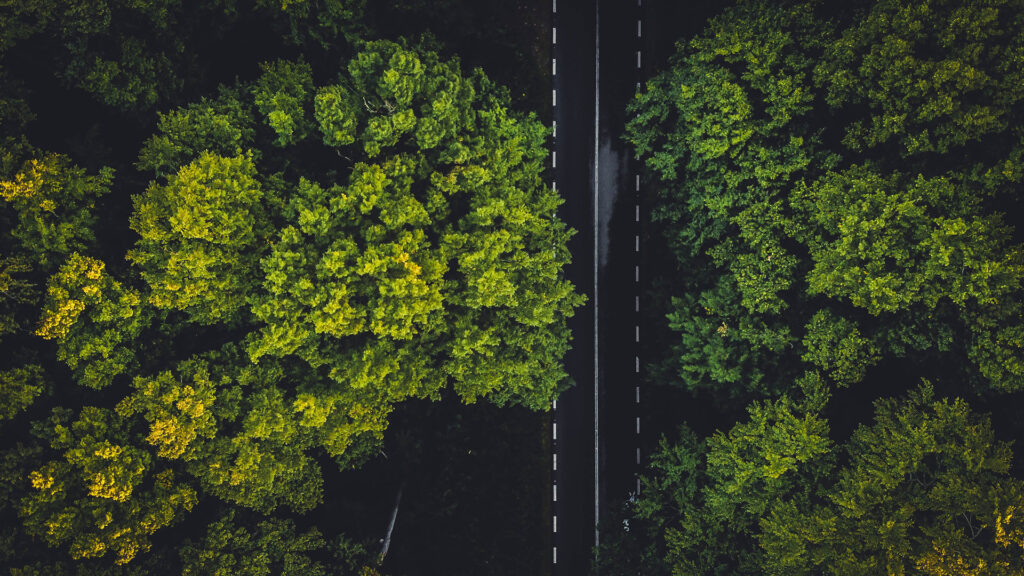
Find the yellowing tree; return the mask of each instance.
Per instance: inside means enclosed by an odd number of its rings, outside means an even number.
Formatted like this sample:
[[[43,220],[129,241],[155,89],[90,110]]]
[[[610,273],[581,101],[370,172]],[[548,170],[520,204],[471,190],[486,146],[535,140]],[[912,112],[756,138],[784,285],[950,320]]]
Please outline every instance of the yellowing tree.
[[[281,62],[267,65],[251,89],[252,104],[240,102],[247,90],[227,91],[210,106],[164,115],[164,126],[174,132],[156,136],[146,148],[147,158],[176,141],[175,155],[189,148],[182,134],[235,134],[218,149],[252,145],[251,151],[232,158],[204,152],[154,183],[137,200],[131,224],[142,237],[130,255],[150,288],[148,301],[159,308],[183,310],[194,323],[250,326],[245,341],[251,360],[298,358],[323,375],[297,387],[292,401],[306,423],[315,423],[322,444],[334,455],[341,455],[357,437],[380,437],[392,406],[405,398],[435,396],[449,383],[469,402],[481,397],[547,407],[565,376],[559,362],[569,343],[564,320],[581,300],[562,276],[569,231],[552,215],[561,201],[542,181],[545,131],[534,118],[510,115],[503,94],[479,74],[463,77],[457,61],[442,61],[435,53],[375,41],[349,63],[340,83],[315,89],[309,65]],[[344,161],[325,169],[292,150],[318,143]],[[258,134],[269,147],[243,137],[240,110],[250,110],[269,131]]]
[[[507,95],[478,71],[464,76],[457,60],[442,60],[436,53],[389,42],[370,42],[348,64],[335,83],[317,87],[306,63],[269,63],[255,82],[222,89],[217,96],[161,115],[157,132],[143,147],[137,167],[152,171],[153,180],[135,199],[129,225],[139,236],[126,258],[133,266],[115,279],[101,260],[74,252],[51,278],[38,334],[57,343],[58,354],[81,384],[115,395],[130,383],[114,409],[86,409],[70,427],[61,413],[41,429],[54,438],[52,459],[34,471],[35,490],[22,501],[22,514],[34,533],[84,559],[112,554],[122,563],[148,547],[151,534],[184,516],[201,494],[267,515],[282,508],[301,514],[319,505],[323,497],[322,461],[325,454],[344,467],[366,458],[382,438],[394,406],[409,398],[436,398],[450,388],[466,402],[489,401],[546,410],[567,381],[561,360],[570,343],[566,320],[583,300],[563,275],[571,232],[554,214],[562,200],[544,183],[546,129],[532,116],[510,112]],[[187,556],[190,569],[238,562],[232,551],[213,558]],[[259,528],[299,541],[283,524]],[[241,551],[255,549],[240,536],[229,544]]]

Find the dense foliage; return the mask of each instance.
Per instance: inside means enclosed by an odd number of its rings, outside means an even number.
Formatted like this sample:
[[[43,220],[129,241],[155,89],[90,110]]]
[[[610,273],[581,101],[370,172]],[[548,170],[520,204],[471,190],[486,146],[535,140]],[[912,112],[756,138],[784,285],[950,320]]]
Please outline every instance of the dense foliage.
[[[774,3],[743,2],[714,19],[705,33],[681,46],[669,69],[652,79],[635,100],[627,133],[657,191],[659,205],[652,214],[672,249],[679,273],[672,276],[670,327],[678,334],[677,347],[663,368],[665,377],[690,390],[709,390],[723,400],[779,394],[798,382],[809,388],[854,386],[885,361],[932,369],[930,376],[997,391],[1024,390],[1024,316],[1021,307],[1024,257],[1010,217],[1018,212],[1024,145],[1020,131],[1024,76],[1024,5],[1017,1],[984,2],[887,0],[841,10],[822,2]]]
[[[989,419],[974,412],[961,400],[937,400],[930,385],[922,385],[903,399],[883,399],[876,402],[874,422],[860,426],[842,447],[829,439],[829,424],[820,414],[784,400],[752,404],[748,419],[702,442],[687,427],[673,444],[663,439],[660,449],[652,456],[644,494],[635,502],[629,542],[617,542],[618,549],[631,551],[628,565],[610,566],[606,573],[670,574],[850,574],[1019,574],[1024,568],[1024,526],[1018,513],[1024,501],[1024,480],[1011,476],[1012,452],[1008,443],[996,440]]]
[[[990,407],[1024,389],[1024,252],[1020,243],[1021,188],[1024,171],[1024,3],[1016,0],[878,0],[840,5],[812,0],[785,2],[740,1],[710,21],[703,33],[680,44],[668,67],[650,80],[631,105],[626,138],[635,148],[650,186],[655,240],[668,242],[671,263],[654,283],[653,302],[664,307],[671,342],[652,372],[652,379],[714,402],[725,414],[746,404],[748,416],[737,423],[714,421],[718,431],[704,438],[685,425],[679,438],[663,439],[651,455],[642,493],[625,507],[629,531],[609,531],[599,557],[603,574],[772,575],[1021,574],[1024,549],[1019,513],[1024,507],[1024,487],[1007,438],[1019,433],[1019,407],[1008,405],[999,429],[961,398]],[[873,398],[874,418],[859,408]]]
[[[465,513],[431,511],[435,482],[464,487],[469,474],[489,475],[497,487],[513,482],[496,477],[512,441],[525,474],[540,477],[538,416],[569,383],[560,360],[570,344],[566,321],[583,299],[564,278],[571,232],[555,215],[562,200],[543,181],[548,129],[480,69],[466,70],[440,38],[377,40],[381,27],[360,0],[220,2],[48,1],[0,2],[0,391],[0,572],[13,574],[292,574],[377,574],[382,533],[395,480],[409,483],[404,521],[416,527],[429,515],[460,529]],[[460,456],[444,450],[491,428],[500,430],[485,466],[463,460],[438,480],[425,473],[420,451],[438,451],[454,463]],[[472,572],[478,559],[531,563],[483,548],[448,566]],[[350,483],[383,476],[381,486],[347,492]],[[508,529],[530,522],[535,512],[517,509]],[[532,490],[511,486],[497,508]],[[485,400],[487,418],[462,410]],[[394,411],[406,430],[388,429]]]
[[[82,89],[108,106],[132,110],[144,109],[179,98],[189,84],[209,74],[211,41],[225,36],[225,31],[243,17],[263,17],[272,29],[291,43],[321,45],[354,38],[361,28],[363,0],[258,0],[239,2],[232,0],[192,3],[181,0],[140,1],[126,0],[95,0],[68,2],[60,0],[20,0],[0,5],[0,55],[21,50],[41,50],[35,57],[36,61],[44,60],[64,83]]]

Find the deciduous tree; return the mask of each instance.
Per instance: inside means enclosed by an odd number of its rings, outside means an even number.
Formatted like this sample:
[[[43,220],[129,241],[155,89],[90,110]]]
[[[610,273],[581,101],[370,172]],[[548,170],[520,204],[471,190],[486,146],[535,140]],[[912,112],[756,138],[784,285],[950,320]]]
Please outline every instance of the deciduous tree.
[[[820,2],[768,3],[743,1],[710,22],[705,33],[682,45],[667,70],[651,80],[633,103],[627,133],[659,195],[652,216],[672,248],[678,267],[670,280],[677,290],[669,324],[681,337],[666,370],[688,389],[713,389],[721,399],[779,394],[805,372],[818,370],[833,386],[856,385],[880,362],[902,358],[901,365],[927,370],[982,389],[1017,390],[1022,387],[1021,309],[1024,258],[1010,214],[1024,165],[1019,120],[1024,60],[1021,44],[1024,9],[1018,1],[978,2],[880,0],[864,6],[829,10]]]

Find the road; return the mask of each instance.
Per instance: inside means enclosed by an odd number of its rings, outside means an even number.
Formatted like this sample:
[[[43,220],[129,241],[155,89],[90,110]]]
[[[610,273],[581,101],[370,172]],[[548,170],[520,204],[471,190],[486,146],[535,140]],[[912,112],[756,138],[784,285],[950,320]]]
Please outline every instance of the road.
[[[576,385],[562,394],[555,406],[552,427],[554,452],[552,458],[554,484],[552,488],[552,574],[580,575],[589,573],[594,526],[594,358],[594,333],[593,255],[594,233],[592,208],[595,93],[595,0],[553,0],[552,54],[554,139],[553,161],[555,182],[566,201],[558,215],[578,232],[569,242],[573,260],[566,271],[567,277],[590,298],[570,321],[574,342],[565,359],[566,368]]]
[[[555,132],[552,160],[555,183],[566,200],[559,213],[578,232],[569,245],[574,258],[566,274],[590,299],[570,322],[574,340],[565,366],[576,384],[556,402],[553,419],[552,575],[578,576],[591,573],[595,545],[602,532],[625,529],[609,519],[616,508],[643,489],[638,479],[645,453],[663,433],[672,433],[685,414],[701,410],[690,398],[667,386],[645,390],[642,381],[644,362],[643,280],[648,261],[664,261],[645,248],[643,230],[649,198],[655,196],[638,179],[639,167],[622,139],[628,104],[647,77],[666,65],[678,39],[691,37],[702,30],[708,18],[732,2],[699,3],[670,0],[552,0],[552,78]]]
[[[566,358],[566,367],[576,384],[556,402],[552,429],[553,439],[552,574],[577,576],[590,573],[594,546],[602,529],[622,529],[605,523],[611,509],[639,489],[636,477],[640,464],[641,338],[639,288],[642,274],[641,219],[639,184],[629,150],[622,142],[626,103],[633,97],[642,73],[642,4],[619,0],[553,0],[552,65],[555,140],[552,159],[556,185],[567,201],[559,213],[578,233],[569,245],[574,257],[566,274],[590,299],[571,321],[575,344]]]

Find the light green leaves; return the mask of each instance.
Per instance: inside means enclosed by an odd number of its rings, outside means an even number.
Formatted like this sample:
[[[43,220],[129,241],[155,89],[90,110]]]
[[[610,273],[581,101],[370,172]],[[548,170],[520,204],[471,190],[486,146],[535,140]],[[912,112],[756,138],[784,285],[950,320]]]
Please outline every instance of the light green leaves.
[[[94,388],[102,388],[111,384],[113,378],[135,365],[134,340],[147,325],[149,318],[138,292],[124,287],[107,273],[103,262],[74,253],[49,281],[46,303],[36,334],[46,339],[58,340],[58,358],[73,370],[80,384]]]
[[[330,146],[345,146],[354,142],[357,135],[358,119],[356,105],[353,101],[352,95],[342,86],[330,86],[319,89],[314,100],[314,116],[319,125],[324,144]]]
[[[795,199],[806,204],[804,209],[826,229],[836,231],[811,247],[816,267],[807,275],[811,292],[849,298],[852,303],[874,314],[903,310],[920,301],[932,309],[944,298],[962,306],[973,303],[987,305],[1019,289],[1024,275],[1024,254],[1019,247],[1008,246],[1009,231],[998,214],[974,214],[977,194],[944,178],[926,179],[920,176],[908,182],[895,173],[886,178],[867,166],[830,174]],[[960,207],[970,207],[964,215]]]
[[[86,171],[72,164],[66,156],[53,154],[27,161],[12,180],[0,182],[0,198],[12,205],[18,217],[17,226],[10,232],[21,244],[25,252],[33,256],[37,264],[52,271],[68,254],[90,248],[95,239],[93,226],[96,219],[94,213],[96,199],[108,193],[113,179],[113,170],[104,167],[96,176],[87,175]]]
[[[313,96],[312,71],[308,64],[301,62],[277,61],[263,66],[263,72],[253,89],[254,101],[256,108],[277,135],[274,143],[278,146],[287,146],[297,143],[306,137],[311,128],[307,113],[309,101]]]
[[[579,300],[558,272],[568,256],[562,247],[568,236],[562,224],[549,218],[559,200],[542,182],[544,132],[535,120],[511,118],[499,100],[476,98],[481,80],[461,77],[457,61],[442,62],[433,52],[419,51],[386,42],[371,43],[349,65],[347,82],[319,90],[314,106],[325,143],[358,158],[346,179],[329,184],[301,178],[284,211],[286,220],[262,265],[265,281],[251,308],[263,325],[247,340],[250,358],[298,356],[311,366],[328,368],[331,384],[302,397],[305,422],[321,422],[322,440],[332,454],[341,454],[356,438],[380,436],[393,404],[411,396],[434,397],[449,381],[467,402],[482,398],[543,407],[565,375],[558,362],[568,343],[563,323]]]
[[[52,460],[29,475],[32,491],[22,500],[20,512],[29,532],[55,546],[67,546],[72,559],[97,558],[112,555],[116,564],[125,564],[151,546],[150,537],[158,530],[176,522],[197,503],[194,489],[176,482],[174,472],[159,466],[146,451],[133,445],[124,423],[112,411],[86,406],[75,420],[69,421],[67,413],[56,412],[45,431],[53,449],[61,453],[61,458]]]
[[[149,302],[158,308],[185,310],[195,322],[207,324],[233,320],[244,306],[256,280],[255,266],[266,230],[267,218],[262,201],[264,196],[251,155],[224,157],[204,152],[193,162],[182,167],[163,184],[155,183],[135,199],[135,210],[131,219],[132,228],[142,237],[127,257],[142,269],[142,276],[150,286]]]

